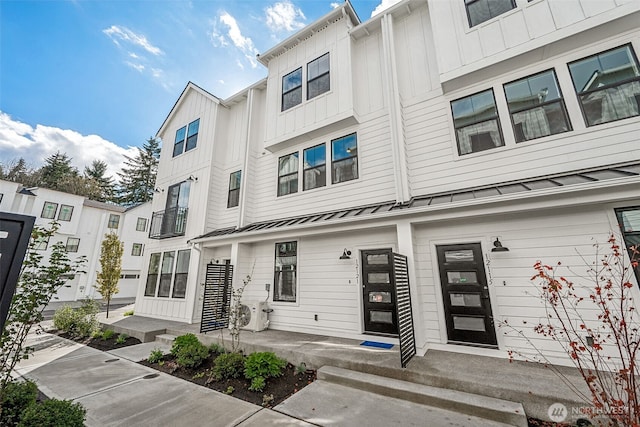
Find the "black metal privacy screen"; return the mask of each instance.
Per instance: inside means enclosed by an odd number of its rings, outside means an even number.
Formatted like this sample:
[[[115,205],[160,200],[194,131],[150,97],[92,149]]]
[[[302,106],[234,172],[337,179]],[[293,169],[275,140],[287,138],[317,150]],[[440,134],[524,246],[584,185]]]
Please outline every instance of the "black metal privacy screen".
[[[407,257],[401,254],[393,253],[397,314],[401,361],[401,365],[404,369],[407,364],[416,353],[416,349],[414,331],[408,272]]]
[[[229,326],[229,322],[230,304],[232,296],[233,265],[227,263],[225,264],[208,264],[207,266],[204,290],[202,316],[200,327],[201,333],[225,328]]]

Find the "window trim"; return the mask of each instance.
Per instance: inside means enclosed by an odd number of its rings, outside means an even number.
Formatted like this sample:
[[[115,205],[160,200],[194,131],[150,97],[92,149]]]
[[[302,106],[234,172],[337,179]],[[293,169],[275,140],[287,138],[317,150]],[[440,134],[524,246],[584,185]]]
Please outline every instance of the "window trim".
[[[516,0],[509,0],[512,6],[509,10],[493,16],[485,20],[474,25],[471,20],[471,16],[469,12],[468,5],[480,1],[485,1],[483,0],[463,0],[464,6],[467,17],[467,21],[470,30],[492,20],[509,12],[517,8]]]
[[[175,297],[174,294],[176,274],[186,274],[186,280],[188,281],[190,271],[187,266],[187,273],[177,273],[178,263],[178,258],[180,253],[189,252],[189,265],[191,260],[191,249],[179,249],[177,250],[154,252],[150,254],[149,262],[145,280],[144,297],[149,298],[159,298],[163,300],[186,300],[188,283],[185,286],[185,295],[181,297]],[[156,275],[153,294],[148,293],[150,273],[154,257],[157,257],[157,273],[153,273]],[[171,274],[167,296],[159,296],[160,288],[160,284],[163,274]],[[162,270],[164,259],[167,254],[169,254],[173,257],[171,269],[171,273],[162,273]]]
[[[331,153],[331,181],[332,185],[338,184],[342,183],[356,180],[360,178],[360,172],[358,154],[358,142],[357,131],[352,133],[348,134],[337,138],[331,139],[331,143],[330,147]],[[333,145],[336,141],[350,137],[351,136],[355,136],[356,146],[356,154],[348,157],[342,158],[338,160],[334,160]],[[356,177],[346,180],[336,181],[334,170],[334,164],[346,161],[344,160],[355,159],[356,169]]]
[[[137,218],[136,227],[136,231],[145,232],[147,231],[148,223],[148,219],[144,217],[139,217]],[[140,221],[142,220],[144,221],[144,225],[141,229],[140,226]]]
[[[107,225],[107,228],[112,229],[119,229],[120,223],[120,215],[116,214],[110,214],[109,217]],[[115,221],[116,226],[114,227],[112,226],[114,222],[112,219],[112,218],[116,217],[117,219],[117,221]]]
[[[67,221],[67,222],[71,221],[73,215],[74,207],[75,206],[62,204],[61,203],[60,208],[58,211],[57,219],[60,221]],[[70,208],[70,213],[68,219],[65,219],[61,218],[61,215],[65,207],[68,208]]]
[[[292,241],[276,242],[274,246],[274,283],[272,301],[275,303],[298,304],[298,282],[299,284],[298,276],[299,278],[298,270],[299,242],[296,240],[290,240]],[[278,275],[286,270],[277,270],[278,249],[279,245],[295,243],[295,259],[296,257],[294,268],[289,271],[293,271],[295,278],[295,282],[293,288],[294,295],[294,299],[290,300],[276,299],[278,294]]]
[[[302,184],[303,191],[306,191],[318,188],[324,187],[327,185],[326,178],[327,168],[326,143],[322,141],[322,143],[303,149],[302,164],[303,162],[303,169],[302,173],[303,177],[303,186]],[[325,155],[324,161],[321,165],[310,167],[305,167],[305,154],[307,151],[315,149],[322,146]],[[307,188],[306,171],[310,170],[314,170],[319,168],[324,167],[325,178],[323,182],[319,185],[312,187]]]
[[[132,243],[131,257],[132,256],[143,256],[144,246],[144,244],[140,243]],[[139,253],[136,253],[136,248],[140,248]]]
[[[41,212],[41,218],[48,219],[55,219],[58,209],[59,204],[54,202],[45,201]],[[53,209],[53,214],[51,217],[45,216],[45,209],[49,203],[50,206],[51,205],[55,206],[54,211]]]
[[[184,152],[184,147],[186,143],[187,127],[186,125],[179,128],[176,132],[176,134],[173,147],[173,153],[172,157],[176,157],[180,155]],[[184,135],[181,140],[178,140],[178,136],[181,131],[184,131]],[[179,152],[176,152],[178,146],[180,146]]]
[[[493,85],[487,89],[481,90],[449,101],[452,122],[458,158],[475,154],[486,152],[506,146],[506,144],[500,118],[500,114],[496,100],[495,92]],[[468,153],[462,153],[458,136],[458,129],[455,122],[456,118],[453,109],[453,103],[477,95],[490,91],[493,98],[495,113],[495,118],[481,120],[464,125],[461,128],[467,127],[492,120],[496,120],[497,124],[498,132],[502,144],[491,148],[477,151],[471,151]],[[505,102],[506,104],[506,97]]]
[[[229,180],[227,207],[228,208],[238,207],[239,205],[240,192],[242,176],[242,172],[243,171],[240,170],[230,173]],[[232,184],[237,181],[238,183],[237,188],[232,188]],[[239,176],[238,180],[234,180],[234,175],[238,174]],[[232,204],[232,199],[233,199],[235,204]]]
[[[68,237],[67,240],[65,247],[65,251],[68,253],[77,253],[79,250],[80,238],[72,237]],[[75,247],[75,250],[69,250],[70,244],[70,240],[72,239],[78,241],[76,242],[78,243],[73,246],[71,246],[72,248]]]
[[[186,134],[184,148],[184,153],[185,153],[194,149],[197,148],[197,141],[198,141],[200,118],[198,118],[188,124]],[[196,126],[197,128],[195,133],[190,135],[191,129],[193,124],[197,124]],[[193,146],[190,147],[190,142],[193,138],[194,141]]]
[[[325,54],[321,55],[313,60],[307,63],[306,88],[307,93],[306,94],[306,99],[307,101],[322,95],[325,93],[330,92],[331,88],[331,81],[330,77],[331,73],[330,74],[331,68],[331,61],[330,52],[326,52]],[[329,62],[329,66],[327,71],[317,76],[312,79],[309,79],[309,66],[314,62],[319,60],[327,55],[327,57]],[[329,75],[329,87],[327,90],[320,93],[310,98],[309,84],[324,77],[325,75]]]
[[[301,66],[294,70],[282,76],[282,81],[281,108],[281,112],[287,111],[297,106],[302,104],[303,98],[303,83],[304,79],[303,74],[303,67]],[[287,77],[299,71],[300,73],[300,85],[292,88],[285,91],[285,86],[284,82]],[[284,100],[286,95],[298,89],[300,87],[300,101],[292,106],[285,108],[285,104]]]
[[[299,151],[295,151],[286,155],[281,156],[278,158],[277,169],[278,176],[277,191],[277,197],[279,197],[297,193],[298,192],[299,184]],[[297,163],[297,167],[295,172],[288,173],[280,176],[280,163],[282,159],[288,157],[292,156],[296,156]],[[295,191],[291,191],[286,193],[281,193],[280,191],[281,187],[280,183],[282,178],[292,176],[296,174],[296,184]]]

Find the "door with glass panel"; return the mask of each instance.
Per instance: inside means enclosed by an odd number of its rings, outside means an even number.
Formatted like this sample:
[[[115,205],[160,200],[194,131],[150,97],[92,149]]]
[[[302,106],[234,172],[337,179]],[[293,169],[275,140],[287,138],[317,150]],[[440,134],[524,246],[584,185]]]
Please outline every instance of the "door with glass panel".
[[[366,250],[361,252],[363,277],[362,281],[363,291],[364,327],[365,333],[392,335],[398,335],[398,330],[393,269],[393,259],[391,249],[382,249],[378,250]]]
[[[495,347],[497,343],[487,282],[480,243],[437,246],[437,252],[448,337],[448,341],[461,343]]]

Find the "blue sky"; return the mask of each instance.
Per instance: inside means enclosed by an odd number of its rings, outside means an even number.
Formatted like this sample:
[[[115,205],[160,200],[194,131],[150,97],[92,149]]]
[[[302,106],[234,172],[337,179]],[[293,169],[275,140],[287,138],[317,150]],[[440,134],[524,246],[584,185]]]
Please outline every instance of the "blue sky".
[[[0,162],[6,163],[23,156],[33,167],[41,166],[43,159],[57,151],[66,152],[80,170],[96,158],[108,162],[111,174],[119,170],[126,154],[155,134],[188,81],[192,81],[217,96],[225,98],[266,76],[266,69],[255,60],[256,53],[264,52],[293,33],[329,12],[339,0],[227,0],[187,1],[159,0],[118,1],[102,0],[1,0],[0,5]],[[387,7],[399,0],[351,0],[362,22],[368,20],[373,12]]]

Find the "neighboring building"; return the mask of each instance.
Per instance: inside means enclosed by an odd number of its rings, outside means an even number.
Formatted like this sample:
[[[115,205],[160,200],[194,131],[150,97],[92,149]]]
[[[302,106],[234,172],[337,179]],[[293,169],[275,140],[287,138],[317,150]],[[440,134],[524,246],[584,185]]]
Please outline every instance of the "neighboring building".
[[[189,82],[157,134],[163,141],[150,234],[136,305],[136,314],[187,322],[200,322],[207,264],[232,264],[234,286],[251,274],[243,300],[269,301],[270,328],[350,338],[397,343],[398,331],[391,251],[407,256],[413,321],[418,354],[437,349],[506,357],[506,348],[532,352],[527,342],[503,334],[496,326],[500,320],[534,325],[546,316],[537,299],[529,295],[533,262],[542,258],[578,269],[584,266],[575,251],[591,255],[593,239],[606,243],[609,231],[619,231],[618,216],[625,225],[626,244],[638,243],[640,198],[640,72],[637,55],[640,50],[640,1],[551,0],[446,1],[405,0],[362,24],[348,1],[257,58],[268,70],[268,77],[224,101]],[[565,356],[557,347],[537,340],[551,358]]]
[[[128,209],[115,205],[93,201],[80,196],[44,188],[25,188],[17,183],[0,180],[0,211],[22,214],[36,217],[35,225],[47,227],[52,221],[57,221],[60,227],[49,242],[43,242],[38,250],[49,251],[52,244],[59,241],[63,242],[71,260],[85,255],[87,262],[84,273],[77,274],[67,282],[67,286],[60,289],[53,299],[57,301],[76,301],[86,297],[102,298],[95,288],[97,273],[101,269],[100,262],[101,244],[105,234],[111,232],[117,233],[124,244],[121,279],[118,285],[120,291],[113,298],[132,298],[136,296],[144,250],[148,237],[148,225],[151,215],[151,203],[142,204]]]

